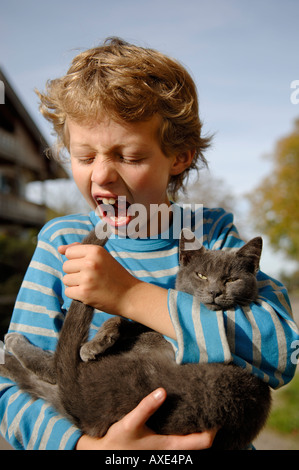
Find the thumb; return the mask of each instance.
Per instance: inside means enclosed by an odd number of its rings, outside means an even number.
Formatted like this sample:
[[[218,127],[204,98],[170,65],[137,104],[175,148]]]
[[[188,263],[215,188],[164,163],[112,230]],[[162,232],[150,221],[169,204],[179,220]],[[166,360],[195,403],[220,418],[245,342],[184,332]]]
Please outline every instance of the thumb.
[[[167,395],[165,389],[159,388],[154,391],[148,395],[129,413],[122,419],[126,420],[127,427],[132,430],[133,429],[137,429],[145,425],[149,418],[154,414],[164,401]]]

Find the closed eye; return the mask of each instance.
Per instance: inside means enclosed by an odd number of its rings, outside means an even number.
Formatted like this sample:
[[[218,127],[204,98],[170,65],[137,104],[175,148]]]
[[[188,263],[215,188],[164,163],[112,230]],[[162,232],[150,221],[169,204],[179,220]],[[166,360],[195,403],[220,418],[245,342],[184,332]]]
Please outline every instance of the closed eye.
[[[145,158],[139,157],[133,157],[121,155],[119,155],[119,159],[122,163],[131,164],[137,164],[141,163],[144,159]]]
[[[74,157],[73,158],[77,159],[79,163],[84,165],[85,163],[86,165],[91,164],[94,160],[96,155],[92,154],[90,154],[90,155]]]
[[[87,158],[80,159],[80,163],[88,165],[89,164],[93,163],[95,157],[85,157]]]
[[[230,278],[225,280],[225,285],[227,283],[231,283],[236,281],[239,279],[235,278]]]
[[[203,280],[207,280],[208,279],[207,276],[204,275],[200,273],[196,273],[199,278]]]

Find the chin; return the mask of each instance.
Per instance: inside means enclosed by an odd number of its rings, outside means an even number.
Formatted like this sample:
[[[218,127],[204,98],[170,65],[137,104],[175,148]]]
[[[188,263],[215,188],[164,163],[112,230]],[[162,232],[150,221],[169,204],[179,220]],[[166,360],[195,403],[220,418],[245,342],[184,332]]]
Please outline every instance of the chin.
[[[210,310],[215,311],[219,310],[223,310],[222,307],[218,306],[220,305],[212,304],[205,304],[206,307]]]
[[[221,305],[213,303],[214,304],[205,304],[208,309],[214,311],[219,311],[229,310],[233,308],[233,304],[227,304]]]

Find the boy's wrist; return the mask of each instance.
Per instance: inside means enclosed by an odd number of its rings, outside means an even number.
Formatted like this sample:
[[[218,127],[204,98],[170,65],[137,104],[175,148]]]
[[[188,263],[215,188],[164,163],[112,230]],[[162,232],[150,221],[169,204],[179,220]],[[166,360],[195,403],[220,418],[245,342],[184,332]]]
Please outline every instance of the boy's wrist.
[[[158,286],[133,278],[135,279],[131,286],[121,298],[119,304],[119,315],[140,323],[171,338],[176,339],[176,335],[169,315],[167,302],[168,298],[168,290]]]

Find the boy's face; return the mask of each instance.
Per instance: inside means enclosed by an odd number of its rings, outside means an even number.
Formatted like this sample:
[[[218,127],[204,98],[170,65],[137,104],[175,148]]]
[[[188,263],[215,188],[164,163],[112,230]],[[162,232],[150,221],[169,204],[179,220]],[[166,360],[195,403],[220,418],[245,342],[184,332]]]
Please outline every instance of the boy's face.
[[[135,216],[128,217],[130,205],[141,204],[144,208],[146,215],[145,225],[149,232],[150,210],[150,204],[170,204],[167,195],[167,188],[170,175],[181,173],[188,165],[186,155],[172,156],[166,157],[160,147],[157,136],[160,119],[155,115],[151,120],[133,123],[119,123],[107,118],[92,125],[83,125],[71,120],[67,120],[67,129],[69,133],[69,144],[73,176],[80,191],[91,207],[95,209],[105,203],[114,204],[113,200],[121,197],[125,198],[127,205],[115,210],[114,217],[106,217],[107,222],[116,228],[123,225],[127,225]]]

